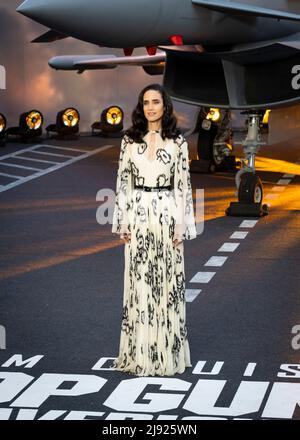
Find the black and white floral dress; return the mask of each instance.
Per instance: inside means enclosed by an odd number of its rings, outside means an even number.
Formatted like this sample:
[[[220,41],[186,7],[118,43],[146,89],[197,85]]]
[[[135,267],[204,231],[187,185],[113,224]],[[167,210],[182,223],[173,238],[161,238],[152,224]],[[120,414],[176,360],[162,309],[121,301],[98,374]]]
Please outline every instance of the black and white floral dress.
[[[125,243],[124,252],[125,261],[123,307],[119,354],[113,365],[116,370],[130,373],[139,376],[168,376],[184,372],[185,368],[191,366],[189,343],[187,337],[185,299],[184,239],[196,238],[196,231],[189,166],[188,145],[182,133],[175,139],[162,139],[160,131],[156,133],[156,141],[154,159],[149,159],[149,136],[153,135],[154,131],[148,131],[143,139],[143,143],[135,143],[126,135],[122,138],[116,187],[116,196],[113,217],[112,232],[118,234],[131,233],[131,243]],[[150,192],[134,188],[134,184],[149,186],[165,186],[172,185],[172,189]],[[181,240],[177,247],[173,247],[174,238]]]

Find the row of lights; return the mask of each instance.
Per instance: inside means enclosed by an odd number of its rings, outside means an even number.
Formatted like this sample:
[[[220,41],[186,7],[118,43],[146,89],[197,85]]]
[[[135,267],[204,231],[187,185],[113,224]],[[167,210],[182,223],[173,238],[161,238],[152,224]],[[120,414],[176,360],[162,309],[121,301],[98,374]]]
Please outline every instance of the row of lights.
[[[5,116],[0,113],[0,145],[4,145],[10,135],[21,137],[21,141],[25,141],[42,135],[42,127],[44,120],[42,113],[37,110],[31,110],[31,111],[20,114],[19,122],[19,126],[7,128],[7,122]],[[51,133],[57,133],[57,137],[64,138],[76,135],[79,131],[79,126],[80,116],[79,111],[75,108],[69,107],[58,112],[57,115],[55,124],[51,124],[46,127],[47,138],[49,138]],[[123,126],[124,112],[119,106],[110,106],[102,111],[100,121],[95,122],[91,125],[92,133],[93,134],[97,132],[105,137],[123,130]]]
[[[206,116],[206,119],[210,120],[214,122],[215,122],[219,121],[221,114],[220,110],[217,108],[210,108]],[[269,121],[269,115],[271,111],[272,110],[269,109],[265,110],[262,116],[262,124],[263,126],[267,126]]]

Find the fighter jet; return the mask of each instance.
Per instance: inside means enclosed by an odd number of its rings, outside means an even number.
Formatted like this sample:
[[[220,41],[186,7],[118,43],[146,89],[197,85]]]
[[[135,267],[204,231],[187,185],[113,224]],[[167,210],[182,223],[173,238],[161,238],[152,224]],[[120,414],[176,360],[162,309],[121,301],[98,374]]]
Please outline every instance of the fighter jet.
[[[58,56],[49,60],[49,65],[55,69],[84,71],[90,69],[103,69],[114,68],[119,65],[139,65],[150,75],[163,74],[163,84],[173,99],[198,106],[248,110],[248,133],[243,145],[248,163],[240,170],[236,180],[240,202],[246,201],[261,204],[263,194],[261,181],[255,173],[255,157],[261,145],[260,127],[262,110],[300,103],[300,4],[294,0],[242,0],[238,2],[226,0],[112,0],[26,0],[17,8],[18,12],[48,27],[49,31],[32,41],[43,43],[70,37],[95,44],[101,47],[120,48],[124,49],[124,57],[105,55],[86,55]],[[213,158],[228,154],[224,145],[213,145],[209,156]],[[145,47],[147,52],[141,56],[133,55],[134,48]]]

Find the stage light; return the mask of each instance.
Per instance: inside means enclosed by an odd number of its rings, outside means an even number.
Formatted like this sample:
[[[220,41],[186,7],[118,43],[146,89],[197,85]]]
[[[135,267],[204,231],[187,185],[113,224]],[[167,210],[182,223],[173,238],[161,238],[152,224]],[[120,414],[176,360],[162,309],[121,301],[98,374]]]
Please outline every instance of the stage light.
[[[118,106],[110,106],[102,111],[101,117],[100,121],[94,122],[91,127],[92,129],[92,135],[97,129],[99,132],[99,134],[104,136],[113,135],[118,132],[118,137],[123,129],[123,124],[124,114],[122,109]]]
[[[68,108],[70,109],[67,109],[63,112],[62,117],[64,125],[68,127],[73,127],[77,125],[79,121],[79,114],[77,110],[72,108]]]
[[[4,115],[0,113],[0,146],[3,146],[5,144],[6,132],[6,119]]]
[[[264,126],[268,125],[269,119],[269,115],[271,111],[270,109],[267,109],[264,114],[263,117],[262,123]]]
[[[215,122],[217,122],[220,118],[220,112],[218,108],[210,108],[208,114],[207,113],[206,119],[211,120]]]
[[[28,114],[24,114],[24,117],[26,122],[26,126],[29,127],[30,130],[38,130],[42,125],[43,119],[41,113],[40,113],[36,111],[32,111]]]
[[[42,113],[36,110],[31,110],[21,114],[19,120],[19,127],[12,127],[8,128],[6,132],[7,136],[11,135],[20,136],[22,141],[26,141],[29,139],[41,136],[42,134],[42,125],[44,119]]]
[[[56,132],[58,138],[74,138],[75,134],[79,132],[79,127],[80,115],[77,109],[69,107],[57,113],[56,124],[51,124],[46,127],[47,137],[50,138],[50,132]]]
[[[109,124],[114,125],[120,124],[123,119],[123,114],[122,110],[118,107],[110,107],[106,112],[106,119]]]

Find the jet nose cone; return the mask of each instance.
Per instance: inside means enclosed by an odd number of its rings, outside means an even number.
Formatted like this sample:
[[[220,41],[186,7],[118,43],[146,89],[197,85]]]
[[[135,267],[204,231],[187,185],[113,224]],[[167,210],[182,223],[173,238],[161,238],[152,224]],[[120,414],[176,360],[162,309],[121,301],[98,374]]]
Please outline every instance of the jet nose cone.
[[[30,16],[30,11],[33,11],[35,8],[35,6],[34,6],[36,2],[33,0],[26,0],[18,6],[16,10],[18,12],[26,16]]]
[[[51,1],[47,0],[26,0],[18,6],[16,10],[17,12],[21,13],[21,14],[33,19],[41,19],[46,18],[47,14],[47,10],[52,9],[48,7],[51,5]]]

